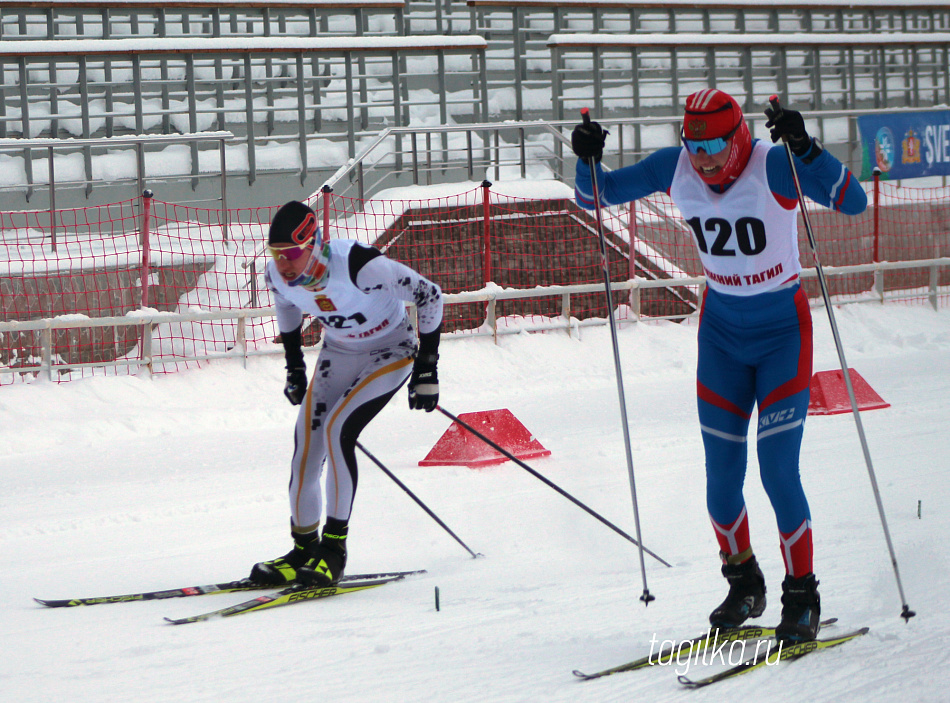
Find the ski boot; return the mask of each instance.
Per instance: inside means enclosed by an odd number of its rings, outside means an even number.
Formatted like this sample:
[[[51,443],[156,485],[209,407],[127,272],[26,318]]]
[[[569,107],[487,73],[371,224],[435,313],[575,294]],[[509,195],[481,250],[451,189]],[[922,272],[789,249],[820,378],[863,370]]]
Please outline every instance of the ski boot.
[[[761,616],[766,608],[766,591],[765,580],[754,555],[744,562],[737,564],[723,563],[722,573],[731,586],[726,598],[709,616],[710,623],[713,627],[724,628],[735,628],[743,624],[747,619]]]
[[[315,531],[311,533],[301,534],[291,531],[294,542],[294,546],[292,550],[283,556],[272,560],[255,564],[248,579],[255,583],[271,586],[281,586],[295,581],[297,577],[297,570],[304,565],[311,556],[313,548],[319,544],[319,533]]]
[[[817,636],[820,626],[820,599],[817,589],[818,582],[812,572],[796,579],[787,574],[782,586],[783,594],[781,599],[783,604],[781,621],[775,632],[776,639],[789,643],[794,643],[814,640]]]
[[[297,582],[315,588],[323,588],[336,584],[343,575],[346,562],[346,540],[348,529],[347,522],[329,517],[323,529],[322,539],[319,544],[314,544],[310,548],[310,559],[297,570]]]

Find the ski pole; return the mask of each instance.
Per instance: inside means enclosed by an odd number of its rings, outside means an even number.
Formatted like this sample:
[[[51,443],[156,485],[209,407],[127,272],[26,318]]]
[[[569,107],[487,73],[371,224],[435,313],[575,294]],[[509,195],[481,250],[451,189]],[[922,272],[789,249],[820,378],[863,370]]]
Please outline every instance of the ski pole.
[[[405,492],[431,517],[449,534],[474,558],[481,556],[471,550],[460,538],[401,481],[378,459],[364,447],[358,440],[355,445],[374,463]]]
[[[816,270],[820,289],[828,317],[855,423],[882,526],[902,606],[901,616],[907,621],[916,614],[908,606],[904,593],[896,556],[886,518],[884,508],[863,426],[841,340],[816,242],[805,205],[804,196],[798,175],[792,151],[787,137],[783,137],[785,149],[802,215],[803,221]],[[768,98],[774,114],[773,120],[781,115],[782,109],[778,97],[774,95]]]
[[[637,497],[634,470],[619,351],[618,336],[614,314],[607,249],[596,172],[596,159],[592,156],[587,159],[591,175],[591,181],[597,230],[598,234],[609,324],[611,335],[616,380],[619,399],[622,430],[633,511],[643,589],[640,599],[646,605],[655,598],[648,590]],[[583,122],[586,126],[591,124],[590,114],[588,108],[582,108],[581,113]],[[630,245],[630,256],[632,257],[633,245],[631,240]]]
[[[651,556],[667,567],[672,567],[672,565],[648,549],[642,547],[638,541],[567,492],[519,459],[510,452],[471,426],[440,406],[436,406],[437,410],[454,422],[508,458],[582,509]]]

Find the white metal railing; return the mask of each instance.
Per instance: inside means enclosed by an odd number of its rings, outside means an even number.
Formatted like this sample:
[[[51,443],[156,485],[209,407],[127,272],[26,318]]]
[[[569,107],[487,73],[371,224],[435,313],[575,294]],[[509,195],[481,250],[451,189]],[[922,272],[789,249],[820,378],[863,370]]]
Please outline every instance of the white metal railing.
[[[189,312],[185,313],[133,311],[124,316],[91,318],[81,315],[69,315],[35,320],[0,322],[0,333],[35,331],[40,333],[41,361],[39,365],[12,368],[0,367],[0,374],[39,373],[42,378],[52,379],[61,370],[98,367],[139,366],[151,373],[155,364],[222,359],[242,359],[245,365],[250,356],[283,354],[283,350],[275,345],[269,349],[251,349],[245,335],[247,319],[275,316],[273,306],[212,312]],[[477,329],[445,335],[445,341],[490,336],[496,339],[500,335],[539,331],[564,330],[570,334],[579,328],[607,324],[604,318],[575,319],[571,314],[571,299],[573,295],[597,293],[603,290],[602,284],[573,285],[536,287],[532,289],[503,289],[493,285],[481,290],[444,295],[446,305],[482,302],[486,303],[486,319]],[[139,357],[87,363],[53,364],[53,330],[141,326]],[[234,345],[229,351],[191,356],[154,356],[152,349],[152,326],[160,323],[233,320],[237,323]],[[917,268],[929,268],[931,273],[926,295],[930,304],[937,310],[940,296],[950,294],[950,286],[939,286],[938,273],[941,268],[950,266],[950,256],[921,260],[824,267],[825,274],[831,276],[873,272],[876,284],[867,294],[836,299],[835,304],[896,301],[922,297],[921,292],[885,291],[881,282],[884,272]],[[559,317],[546,317],[542,322],[500,323],[495,314],[497,301],[560,296],[561,309]],[[637,322],[643,319],[640,312],[640,291],[653,288],[705,287],[705,276],[653,280],[636,278],[610,284],[614,292],[628,292],[632,317],[619,322]],[[802,279],[816,278],[817,273],[813,267],[802,271]],[[699,315],[697,310],[689,315],[677,317],[683,319]],[[811,303],[819,307],[823,303],[819,297]]]
[[[329,188],[336,196],[345,195],[364,200],[387,188],[401,185],[399,177],[408,174],[413,185],[431,185],[437,182],[474,181],[475,177],[502,180],[503,169],[519,168],[521,179],[526,179],[529,168],[544,166],[558,179],[573,187],[576,158],[570,151],[570,133],[580,116],[562,120],[489,122],[417,127],[386,127],[323,183],[322,189]],[[603,162],[608,171],[634,163],[649,153],[664,146],[680,146],[678,133],[682,114],[670,116],[629,117],[601,116],[597,120],[611,131],[612,147]],[[807,111],[802,112],[804,119],[818,123],[812,134],[854,173],[861,171],[862,144],[858,136],[857,118],[864,115],[901,115],[928,111],[933,108],[889,108]],[[763,126],[767,119],[763,111],[755,110],[744,115],[754,137],[769,138]],[[669,130],[648,133],[646,128],[669,124]],[[840,119],[846,127],[825,128]],[[309,197],[315,199],[321,189],[317,189]]]
[[[305,37],[189,37],[175,38],[21,40],[0,42],[0,138],[56,135],[68,126],[85,138],[101,135],[196,132],[210,128],[243,132],[249,178],[253,181],[258,169],[256,150],[273,142],[296,144],[296,163],[302,178],[309,172],[308,142],[313,149],[312,136],[347,144],[349,157],[355,156],[358,140],[374,134],[385,124],[406,125],[415,111],[434,111],[444,125],[458,108],[480,120],[487,120],[488,107],[485,40],[475,35],[451,36]]]
[[[800,109],[910,107],[926,107],[944,104],[950,94],[949,32],[868,34],[787,34],[761,33],[736,35],[640,34],[617,35],[553,34],[546,41],[551,51],[553,119],[562,119],[572,110],[590,104],[593,113],[643,114],[647,109],[676,114],[689,93],[707,87],[722,88],[735,96],[749,113],[756,109],[756,96],[778,95],[783,103]]]
[[[230,131],[208,131],[210,132],[94,138],[47,138],[25,139],[0,138],[0,154],[15,154],[22,151],[26,183],[17,185],[13,188],[22,188],[25,184],[27,201],[32,196],[35,184],[48,187],[50,220],[50,234],[54,252],[56,245],[56,197],[57,187],[76,182],[56,180],[56,164],[59,159],[63,162],[64,170],[72,152],[81,153],[85,178],[82,182],[87,196],[93,191],[93,158],[103,153],[115,153],[124,147],[134,147],[135,177],[138,194],[144,193],[147,177],[150,184],[170,177],[154,173],[149,174],[146,166],[149,150],[172,145],[185,144],[189,146],[191,165],[191,175],[193,179],[201,178],[199,152],[201,146],[210,143],[216,147],[218,155],[218,172],[207,175],[219,182],[221,210],[228,211],[227,190],[227,168],[226,145],[235,137]],[[47,172],[45,177],[35,177],[31,153],[33,149],[46,151]]]
[[[404,18],[405,0],[305,0],[269,0],[265,3],[235,2],[228,0],[158,0],[149,3],[124,0],[0,0],[0,40],[50,41],[78,37],[111,39],[149,37],[174,38],[194,36],[214,37],[231,36],[278,36],[401,35],[405,33]]]

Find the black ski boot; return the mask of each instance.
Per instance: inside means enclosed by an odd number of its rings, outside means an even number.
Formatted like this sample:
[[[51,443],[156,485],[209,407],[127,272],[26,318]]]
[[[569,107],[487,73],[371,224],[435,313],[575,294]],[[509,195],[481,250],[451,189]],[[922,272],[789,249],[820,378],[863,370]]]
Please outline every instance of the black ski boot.
[[[776,638],[781,641],[792,643],[814,640],[818,634],[820,626],[820,599],[817,589],[818,582],[812,572],[796,579],[787,575],[782,585],[783,591],[782,601],[783,605],[781,621],[775,632]]]
[[[347,522],[332,518],[328,518],[323,530],[322,540],[310,548],[310,559],[297,570],[297,582],[316,588],[327,587],[336,584],[343,575],[346,562],[346,540],[348,529]]]
[[[747,619],[761,616],[766,608],[766,589],[764,577],[754,555],[743,563],[737,564],[723,563],[722,573],[729,582],[730,588],[728,596],[709,616],[711,626],[721,628],[733,628],[742,625]]]
[[[249,577],[251,581],[264,585],[280,586],[295,581],[297,577],[297,570],[304,565],[311,556],[314,546],[319,545],[319,532],[315,531],[311,533],[301,534],[291,531],[294,542],[294,546],[292,550],[283,556],[272,560],[255,564]]]

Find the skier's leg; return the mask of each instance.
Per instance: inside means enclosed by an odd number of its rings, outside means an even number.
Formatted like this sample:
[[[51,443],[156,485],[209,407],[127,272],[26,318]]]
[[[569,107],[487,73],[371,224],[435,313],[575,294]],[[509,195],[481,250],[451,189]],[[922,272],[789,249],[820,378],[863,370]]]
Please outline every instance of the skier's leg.
[[[757,450],[763,484],[775,511],[787,574],[782,585],[782,617],[775,634],[780,640],[799,641],[815,639],[820,627],[820,600],[813,568],[813,549],[810,513],[801,480],[799,465],[800,450],[809,401],[809,388],[812,371],[812,325],[807,299],[799,287],[781,295],[786,299],[775,310],[776,324],[769,337],[775,347],[764,357],[759,368]]]
[[[728,596],[710,615],[710,623],[715,627],[737,627],[749,618],[760,616],[766,607],[764,578],[750,546],[747,512],[743,496],[743,488],[747,457],[747,433],[754,401],[755,370],[738,359],[736,344],[743,344],[729,318],[729,310],[720,308],[714,300],[711,311],[705,304],[699,335],[699,358],[697,370],[698,409],[706,457],[707,507],[720,547],[723,575],[731,585]]]
[[[313,376],[299,409],[294,432],[294,449],[291,461],[291,478],[288,490],[291,513],[291,533],[293,548],[281,557],[255,564],[249,578],[259,583],[278,585],[296,580],[299,569],[310,559],[312,549],[320,543],[319,523],[323,508],[323,496],[321,482],[324,461],[326,453],[322,428],[328,408],[332,401],[343,393],[350,380],[346,366],[335,354],[324,349],[318,357]]]
[[[357,463],[355,453],[355,444],[359,435],[368,423],[376,416],[410,375],[412,362],[409,352],[401,349],[396,353],[375,354],[365,360],[362,369],[329,412],[323,430],[325,444],[327,448],[327,516],[342,520],[348,520],[356,488],[357,478]]]
[[[342,577],[347,559],[346,541],[348,534],[348,524],[357,485],[358,476],[355,449],[358,436],[370,421],[379,413],[409,376],[412,362],[408,349],[362,356],[363,368],[328,414],[324,427],[324,441],[328,448],[326,489],[327,497],[327,518],[319,546],[311,550],[312,557],[298,571],[298,581],[316,586],[332,585]]]
[[[776,306],[775,324],[769,333],[770,347],[760,362],[757,375],[757,392],[759,407],[757,435],[757,452],[762,482],[775,512],[787,573],[796,578],[812,571],[812,547],[810,513],[800,476],[799,459],[809,400],[809,387],[812,370],[812,328],[807,299],[799,289],[781,293],[782,303]]]

